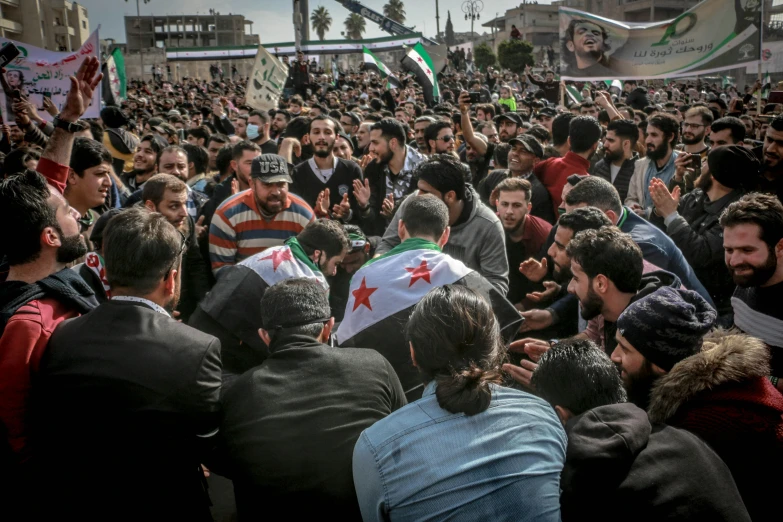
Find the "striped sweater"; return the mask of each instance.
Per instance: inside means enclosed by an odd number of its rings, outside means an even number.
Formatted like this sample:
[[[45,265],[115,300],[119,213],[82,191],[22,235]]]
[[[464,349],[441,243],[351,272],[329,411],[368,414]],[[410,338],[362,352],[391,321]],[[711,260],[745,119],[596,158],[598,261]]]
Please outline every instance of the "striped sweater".
[[[264,219],[258,210],[252,189],[248,189],[225,200],[216,211],[210,226],[209,250],[212,269],[215,273],[224,266],[237,264],[243,260],[270,247],[283,245],[286,239],[298,235],[307,224],[314,220],[314,213],[310,206],[296,195],[289,194],[285,209],[277,214],[270,220]]]

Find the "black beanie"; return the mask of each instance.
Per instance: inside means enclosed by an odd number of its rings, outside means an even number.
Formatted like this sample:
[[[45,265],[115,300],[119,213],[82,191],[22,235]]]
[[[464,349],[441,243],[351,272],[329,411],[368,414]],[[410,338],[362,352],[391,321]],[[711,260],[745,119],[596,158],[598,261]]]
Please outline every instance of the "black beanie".
[[[707,158],[710,172],[713,178],[721,184],[728,188],[734,189],[742,187],[747,184],[751,179],[755,179],[759,168],[759,161],[751,151],[744,147],[739,145],[731,145],[727,146],[722,146],[712,149]]]

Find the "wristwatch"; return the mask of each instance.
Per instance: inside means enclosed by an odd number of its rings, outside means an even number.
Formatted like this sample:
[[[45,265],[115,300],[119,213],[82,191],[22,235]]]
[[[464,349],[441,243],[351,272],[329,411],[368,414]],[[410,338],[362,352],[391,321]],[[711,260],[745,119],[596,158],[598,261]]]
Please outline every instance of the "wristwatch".
[[[66,132],[73,133],[81,131],[85,129],[85,124],[81,122],[70,122],[63,120],[57,115],[53,120],[52,124],[55,128],[59,128],[66,131]]]

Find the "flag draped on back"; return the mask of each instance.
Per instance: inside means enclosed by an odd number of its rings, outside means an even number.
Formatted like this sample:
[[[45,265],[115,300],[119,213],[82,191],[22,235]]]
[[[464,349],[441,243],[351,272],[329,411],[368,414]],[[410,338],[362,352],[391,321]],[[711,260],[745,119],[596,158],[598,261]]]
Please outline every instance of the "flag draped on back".
[[[381,78],[387,80],[387,88],[393,87],[394,88],[401,88],[401,83],[398,78],[396,78],[387,66],[365,46],[363,46],[363,55],[365,68],[367,71],[374,72],[380,75]]]
[[[409,48],[406,55],[401,62],[404,69],[414,74],[418,82],[422,86],[425,102],[430,106],[435,104],[440,97],[439,88],[436,76],[436,70],[430,57],[421,43],[417,43],[414,47]]]

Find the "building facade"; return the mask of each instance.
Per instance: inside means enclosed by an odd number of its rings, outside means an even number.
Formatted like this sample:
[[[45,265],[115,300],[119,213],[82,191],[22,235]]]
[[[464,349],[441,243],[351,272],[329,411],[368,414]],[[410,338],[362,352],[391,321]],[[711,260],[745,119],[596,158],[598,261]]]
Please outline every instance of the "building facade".
[[[0,36],[54,51],[69,52],[79,48],[89,36],[90,30],[87,9],[76,2],[64,0],[0,0]]]
[[[203,47],[256,45],[260,42],[258,36],[252,34],[253,22],[238,14],[210,14],[198,15],[146,16],[125,16],[125,26],[126,42],[129,50],[136,50],[150,48]]]

